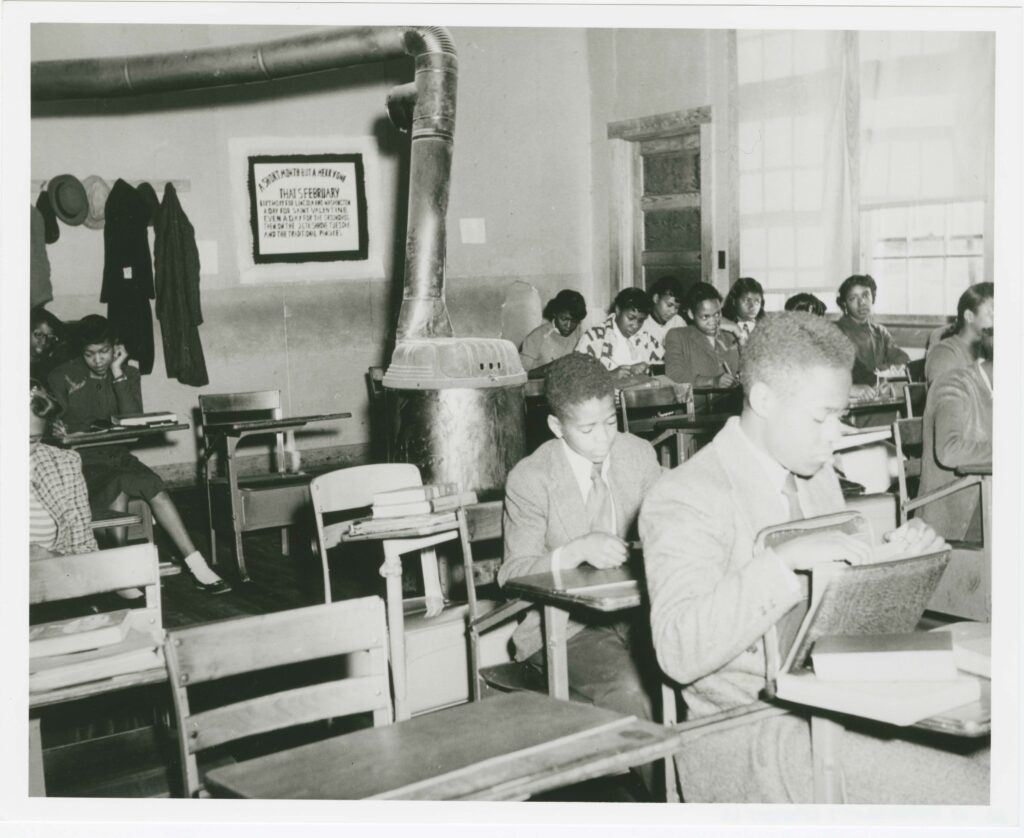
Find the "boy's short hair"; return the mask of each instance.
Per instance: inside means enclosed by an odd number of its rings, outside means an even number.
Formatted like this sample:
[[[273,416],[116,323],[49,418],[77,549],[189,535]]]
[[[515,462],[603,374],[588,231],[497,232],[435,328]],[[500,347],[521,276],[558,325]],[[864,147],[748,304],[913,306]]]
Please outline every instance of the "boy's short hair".
[[[825,303],[814,295],[806,292],[802,292],[788,298],[784,305],[785,311],[797,311],[808,312],[820,316],[824,316],[826,311],[826,307]]]
[[[852,275],[845,279],[838,289],[837,296],[837,304],[841,310],[845,312],[845,298],[852,288],[859,286],[870,288],[873,303],[876,299],[877,295],[877,282],[869,275],[864,275]]]
[[[115,339],[114,332],[108,320],[100,315],[92,314],[84,317],[77,323],[75,331],[79,348],[83,349],[87,346],[108,343],[114,344]]]
[[[623,311],[636,310],[646,315],[650,315],[652,308],[651,301],[647,294],[642,289],[635,287],[630,287],[624,289],[617,294],[609,310],[611,314],[617,310]]]
[[[544,306],[543,314],[544,319],[551,321],[559,314],[566,313],[579,323],[587,317],[587,310],[585,300],[581,294],[571,289],[563,289]]]
[[[49,421],[54,419],[62,413],[61,406],[38,379],[30,379],[30,401],[32,413],[38,417]]]
[[[774,386],[790,387],[800,381],[807,370],[816,367],[829,367],[849,372],[852,368],[855,356],[855,346],[836,325],[821,317],[805,312],[783,312],[767,314],[752,333],[741,355],[740,377],[746,392],[758,381]]]
[[[545,395],[550,409],[555,416],[561,419],[566,417],[568,410],[591,399],[614,398],[614,380],[612,375],[596,357],[580,352],[572,352],[554,361],[549,365],[545,375]]]
[[[681,284],[675,275],[667,275],[658,279],[650,289],[649,292],[652,302],[655,297],[661,298],[667,296],[673,298],[681,303],[683,299],[683,293]]]

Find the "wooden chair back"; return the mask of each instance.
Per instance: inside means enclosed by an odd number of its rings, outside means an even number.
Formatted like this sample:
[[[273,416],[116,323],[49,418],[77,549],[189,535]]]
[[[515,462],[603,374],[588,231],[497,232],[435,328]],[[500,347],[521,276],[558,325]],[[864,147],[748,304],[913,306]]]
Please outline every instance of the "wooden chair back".
[[[376,493],[402,488],[422,485],[422,478],[417,465],[401,463],[385,463],[343,468],[316,477],[310,483],[309,489],[316,531],[316,549],[321,559],[326,602],[330,600],[330,587],[328,557],[328,550],[339,543],[344,528],[325,524],[325,515],[369,507]]]
[[[199,396],[201,420],[203,428],[207,426],[245,420],[266,419],[283,419],[280,390],[263,390],[234,393],[204,394]],[[294,436],[276,432],[275,459],[275,471],[286,471],[285,450],[294,450]]]
[[[920,382],[912,382],[904,384],[903,390],[905,418],[909,419],[923,417],[927,394],[927,384]]]
[[[359,713],[372,712],[374,726],[390,724],[393,718],[388,675],[387,634],[383,601],[378,596],[212,623],[169,632],[165,649],[177,720],[184,787],[189,798],[203,790],[195,754],[250,736]],[[366,661],[357,676],[332,680],[232,702],[197,712],[190,707],[189,692],[193,687],[232,676],[357,653]]]
[[[654,433],[654,421],[667,415],[693,415],[694,411],[692,389],[688,388],[681,396],[673,386],[643,387],[628,388],[621,391],[619,402],[620,423],[623,431],[643,436]]]
[[[35,605],[97,595],[130,588],[141,588],[145,595],[145,608],[131,610],[130,617],[133,626],[158,638],[162,632],[159,561],[156,546],[147,542],[92,553],[42,558],[30,561],[30,604]]]
[[[896,450],[898,496],[899,500],[899,524],[904,523],[907,519],[907,505],[911,500],[909,488],[909,479],[919,478],[921,474],[923,450],[923,420],[919,418],[897,420],[893,425],[893,439]]]

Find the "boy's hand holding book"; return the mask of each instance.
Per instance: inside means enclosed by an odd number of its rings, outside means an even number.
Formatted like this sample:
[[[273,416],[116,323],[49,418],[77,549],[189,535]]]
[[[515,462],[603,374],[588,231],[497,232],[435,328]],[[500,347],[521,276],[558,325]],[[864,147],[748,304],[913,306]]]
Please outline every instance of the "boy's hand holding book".
[[[929,526],[919,519],[912,519],[896,529],[884,534],[883,539],[885,543],[883,549],[887,558],[892,559],[917,555],[921,555],[947,549],[948,545],[943,538],[939,535]]]
[[[773,548],[777,556],[792,570],[804,570],[822,564],[833,562],[847,562],[856,565],[870,562],[874,551],[871,545],[851,535],[836,531],[812,532]]]

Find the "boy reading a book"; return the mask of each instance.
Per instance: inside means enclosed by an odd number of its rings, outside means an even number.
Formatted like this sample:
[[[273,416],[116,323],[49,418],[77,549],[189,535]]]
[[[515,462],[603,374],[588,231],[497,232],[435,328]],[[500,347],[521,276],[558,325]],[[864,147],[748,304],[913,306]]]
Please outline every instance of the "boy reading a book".
[[[88,431],[98,423],[107,424],[113,415],[143,412],[139,370],[127,364],[128,356],[123,344],[115,341],[109,322],[100,315],[88,315],[79,321],[77,333],[80,349],[80,355],[57,367],[49,376],[49,389],[62,407],[64,425],[69,433]],[[178,549],[198,588],[214,595],[232,590],[209,566],[192,541],[160,477],[131,454],[126,445],[104,445],[81,448],[82,469],[88,489],[92,508],[126,511],[129,498],[140,498],[148,503],[155,517]]]
[[[770,663],[782,654],[775,627],[805,595],[796,572],[829,561],[864,562],[872,548],[836,531],[793,540],[778,549],[754,552],[755,537],[764,527],[843,510],[844,499],[831,464],[833,445],[840,437],[839,419],[847,404],[854,347],[834,325],[810,313],[767,314],[747,342],[741,372],[745,400],[741,417],[732,417],[707,448],[659,480],[643,503],[639,523],[651,609],[652,638],[662,670],[681,685],[690,720],[755,703],[767,683]],[[808,724],[801,716],[790,714],[718,729],[689,740],[677,757],[684,799],[693,802],[811,802],[813,785]],[[974,757],[944,752],[894,737],[886,740],[850,731],[844,736],[841,756],[849,802],[900,803],[975,803],[987,800],[987,750]],[[906,556],[931,551],[945,546],[930,528],[914,520],[885,536],[904,543]]]
[[[589,565],[596,568],[616,568],[627,561],[626,535],[632,529],[643,497],[661,474],[653,448],[643,439],[618,431],[613,395],[614,377],[597,358],[577,352],[553,361],[546,375],[545,393],[552,414],[547,421],[556,438],[547,442],[513,468],[507,479],[504,515],[504,560],[497,579],[501,585],[516,577]],[[651,718],[651,699],[644,685],[644,668],[638,661],[646,644],[632,642],[637,632],[625,620],[601,621],[596,619],[585,626],[574,620],[569,622],[567,652],[570,689],[592,703],[642,718]],[[539,615],[533,610],[513,634],[517,658],[541,669],[544,661]]]

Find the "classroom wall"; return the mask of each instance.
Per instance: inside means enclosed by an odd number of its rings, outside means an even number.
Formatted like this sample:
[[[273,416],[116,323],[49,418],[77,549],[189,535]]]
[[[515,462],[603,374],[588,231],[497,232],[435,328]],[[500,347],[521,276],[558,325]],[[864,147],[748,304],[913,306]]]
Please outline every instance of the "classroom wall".
[[[734,205],[729,176],[733,158],[727,138],[727,112],[729,104],[727,30],[643,29],[606,29],[587,32],[591,95],[591,165],[593,208],[593,273],[607,282],[610,275],[609,220],[612,162],[607,130],[609,123],[710,105],[714,130],[712,189],[715,224],[713,250],[728,250],[729,212]],[[714,282],[724,294],[729,288],[729,268],[714,271]],[[610,301],[617,289],[605,288],[605,299]]]
[[[391,86],[412,79],[412,62],[398,61],[268,84],[127,100],[39,105],[31,118],[33,181],[68,172],[85,177],[189,181],[180,201],[196,230],[204,263],[201,287],[204,323],[200,330],[211,382],[206,388],[187,387],[165,377],[157,323],[155,371],[142,381],[145,406],[191,416],[199,393],[281,388],[287,414],[351,410],[354,418],[299,434],[299,448],[326,450],[337,463],[364,458],[369,434],[364,374],[368,366],[383,363],[400,297],[405,228],[407,144],[387,122],[383,103]],[[448,303],[457,335],[499,335],[504,292],[518,279],[533,285],[543,301],[565,286],[593,296],[590,160],[585,152],[590,140],[586,33],[582,30],[454,29],[460,64],[457,122],[448,224]],[[307,137],[327,134],[374,137],[379,153],[379,193],[368,198],[378,204],[386,246],[383,255],[385,278],[305,282],[300,264],[290,279],[269,285],[240,285],[227,144],[236,137]],[[112,56],[250,42],[288,36],[304,30],[283,27],[144,26],[36,24],[32,34],[32,60]],[[102,232],[62,225],[60,240],[49,247],[55,299],[49,308],[66,320],[98,311],[103,257]],[[195,439],[178,433],[167,444],[147,451],[144,459],[173,480],[194,476]],[[484,219],[487,240],[482,244],[462,244],[461,218]]]

